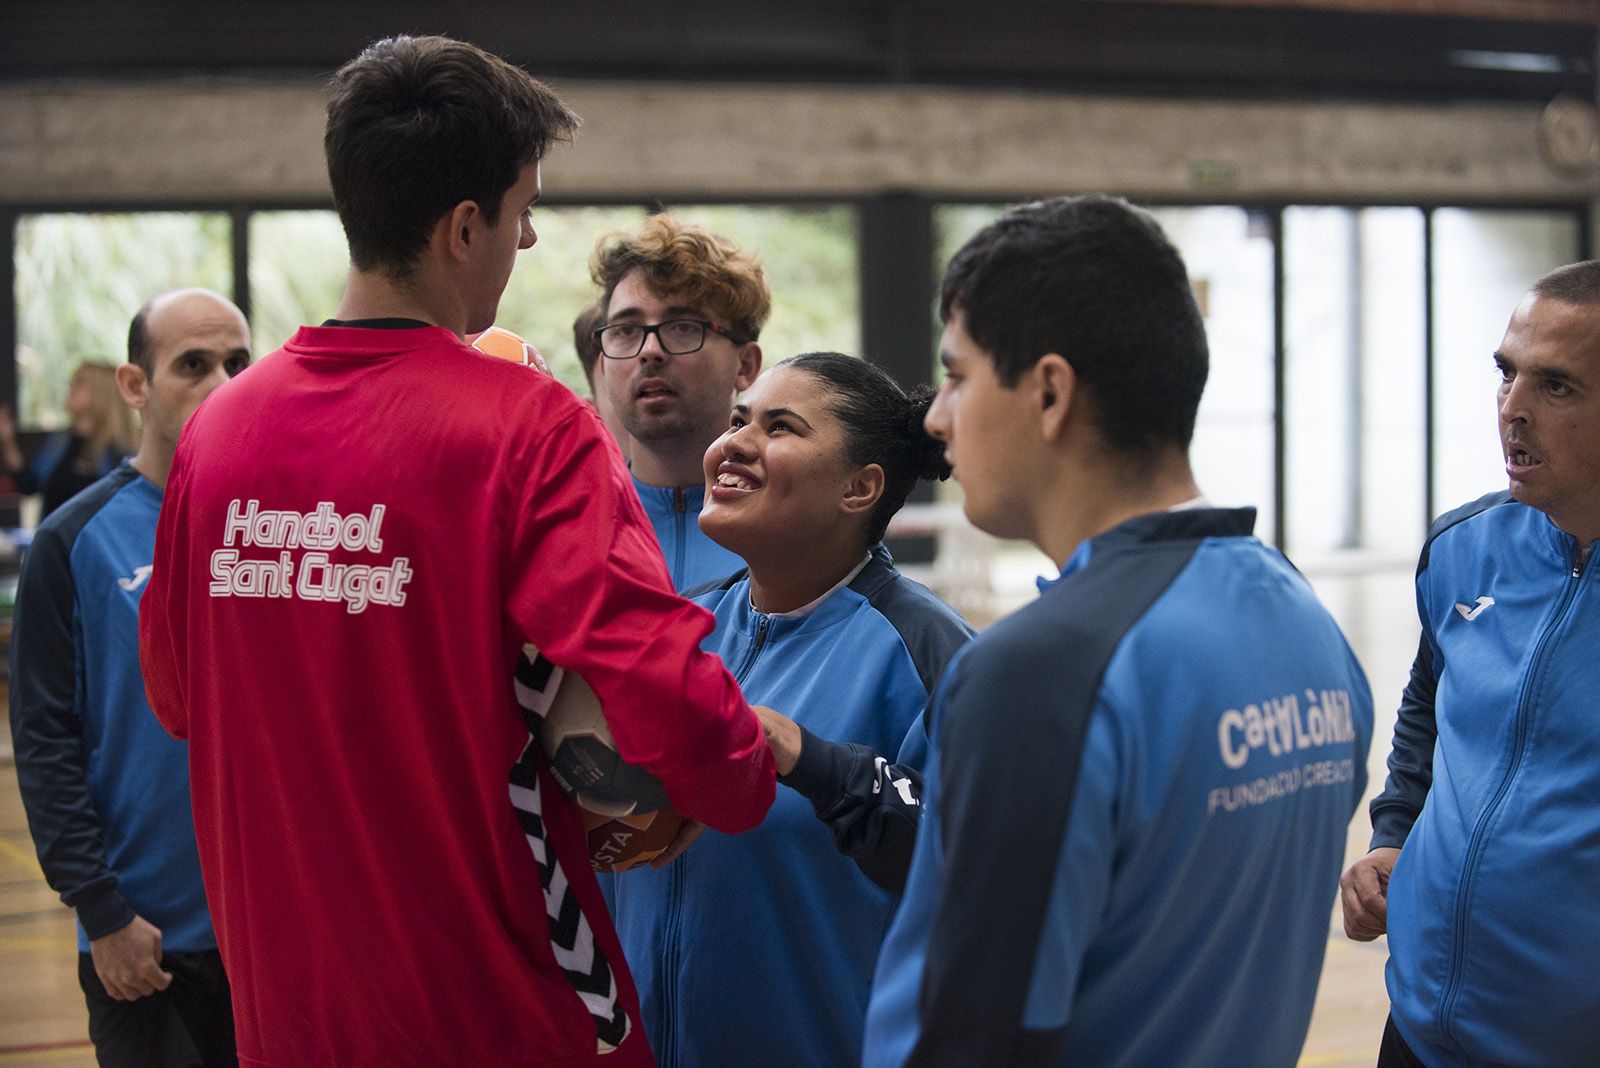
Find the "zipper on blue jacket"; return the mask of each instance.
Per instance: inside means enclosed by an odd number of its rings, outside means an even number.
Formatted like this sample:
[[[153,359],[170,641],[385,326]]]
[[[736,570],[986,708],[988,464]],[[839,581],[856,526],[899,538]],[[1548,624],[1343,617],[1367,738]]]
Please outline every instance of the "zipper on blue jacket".
[[[677,1018],[676,991],[679,962],[678,941],[680,932],[684,877],[683,856],[670,866],[671,875],[668,900],[668,919],[663,950],[665,961],[662,976],[662,1019],[667,1028],[659,1063],[668,1068],[678,1063],[676,1047],[680,1022]]]
[[[673,487],[673,498],[676,532],[674,562],[672,569],[672,578],[675,589],[684,587],[684,558],[687,537],[686,528],[687,502],[683,487]]]
[[[1440,1002],[1438,1021],[1441,1034],[1452,1042],[1456,1042],[1451,1025],[1464,967],[1464,941],[1469,901],[1477,865],[1480,861],[1488,826],[1508,793],[1519,769],[1526,744],[1531,712],[1531,694],[1542,667],[1546,648],[1552,635],[1561,625],[1575,597],[1586,563],[1580,547],[1575,549],[1569,578],[1561,600],[1537,642],[1523,686],[1517,709],[1511,758],[1503,777],[1474,826],[1461,881],[1459,885],[1454,929],[1452,933],[1452,957],[1449,977]]]
[[[660,1051],[660,1063],[668,1067],[678,1064],[677,1037],[679,1025],[677,1018],[676,992],[679,963],[678,941],[681,928],[682,901],[684,894],[684,857],[680,857],[671,867],[667,914],[668,918],[663,953],[665,960],[662,977],[662,1019],[666,1025],[665,1048]],[[685,570],[687,501],[684,487],[674,486],[672,490],[675,536],[671,576],[674,588],[681,589],[685,584]]]
[[[681,857],[669,867],[672,873],[668,902],[668,917],[663,954],[665,961],[662,982],[663,1019],[667,1026],[667,1034],[659,1058],[661,1064],[667,1068],[675,1068],[679,1062],[677,1050],[680,1021],[677,1017],[676,990],[679,965],[678,941],[681,930],[682,906],[684,886],[685,857]],[[756,637],[751,649],[734,676],[741,685],[764,646],[770,623],[770,616],[760,615]]]
[[[770,617],[760,614],[755,640],[750,651],[737,670],[733,673],[736,682],[742,686],[746,677],[753,666],[764,646],[770,623]]]

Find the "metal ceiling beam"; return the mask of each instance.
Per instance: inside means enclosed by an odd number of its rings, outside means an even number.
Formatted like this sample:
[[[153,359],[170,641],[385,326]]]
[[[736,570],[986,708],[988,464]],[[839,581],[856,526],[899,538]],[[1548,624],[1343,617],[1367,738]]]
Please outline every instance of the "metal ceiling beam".
[[[1440,16],[1444,17],[1562,23],[1600,26],[1600,0],[1158,0],[1165,4],[1223,7],[1297,9],[1309,9],[1373,15]]]

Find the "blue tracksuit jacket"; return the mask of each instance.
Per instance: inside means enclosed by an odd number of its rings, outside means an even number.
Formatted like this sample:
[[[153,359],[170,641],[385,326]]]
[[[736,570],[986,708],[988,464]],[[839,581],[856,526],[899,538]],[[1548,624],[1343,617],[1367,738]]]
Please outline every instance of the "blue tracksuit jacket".
[[[873,964],[898,898],[869,879],[836,845],[806,798],[786,788],[761,826],[732,838],[709,830],[682,858],[662,870],[640,869],[616,875],[612,887],[616,927],[640,992],[646,1029],[661,1065],[690,1067],[747,1065],[840,1068],[858,1061]],[[951,655],[971,634],[964,621],[927,590],[897,573],[881,544],[857,577],[803,617],[764,615],[751,608],[748,581],[742,574],[694,598],[716,615],[716,630],[702,645],[721,656],[751,702],[779,708],[819,737],[862,745],[918,768],[927,750],[921,717],[931,688]]]
[[[704,502],[704,487],[697,485],[682,487],[660,487],[648,485],[634,478],[634,485],[657,537],[675,589],[682,591],[723,579],[743,569],[745,564],[740,557],[716,543],[700,530],[697,520]]]
[[[1337,626],[1283,556],[1249,536],[1254,510],[1195,509],[1136,517],[1084,544],[1037,600],[988,630],[958,655],[942,680],[930,711],[931,753],[924,772],[924,811],[904,898],[877,967],[864,1047],[867,1065],[1294,1065],[1311,1015],[1350,818],[1363,793],[1372,719],[1369,684]]]
[[[51,886],[78,912],[80,950],[87,952],[89,939],[115,932],[139,914],[162,930],[164,950],[190,952],[216,949],[202,884],[190,802],[187,744],[169,737],[147,704],[139,663],[137,612],[150,572],[162,491],[125,462],[44,519],[27,552],[19,585],[11,651],[11,720],[20,790],[42,868]]]
[[[1399,712],[1386,790],[1372,803],[1373,846],[1404,846],[1388,887],[1388,985],[1394,1022],[1409,1046],[1428,1064],[1587,1065],[1600,1061],[1600,810],[1600,590],[1596,589],[1594,552],[1578,567],[1577,544],[1542,514],[1501,492],[1447,514],[1435,523],[1419,564],[1416,589],[1423,638]]]

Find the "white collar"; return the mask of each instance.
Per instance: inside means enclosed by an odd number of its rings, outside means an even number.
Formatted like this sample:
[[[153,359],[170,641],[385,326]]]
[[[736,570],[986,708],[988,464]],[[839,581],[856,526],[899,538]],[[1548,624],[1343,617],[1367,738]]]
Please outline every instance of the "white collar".
[[[788,612],[776,613],[763,613],[774,619],[800,619],[812,613],[829,598],[853,581],[870,562],[872,557],[870,550],[862,561],[833,586],[814,600],[799,608]],[[751,611],[761,612],[751,600]]]

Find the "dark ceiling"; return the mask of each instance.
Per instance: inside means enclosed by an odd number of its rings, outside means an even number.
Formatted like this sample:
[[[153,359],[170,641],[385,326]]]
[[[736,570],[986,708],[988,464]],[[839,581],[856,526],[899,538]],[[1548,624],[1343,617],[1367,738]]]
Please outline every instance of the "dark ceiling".
[[[1216,7],[1109,0],[1024,0],[1020,2],[720,0],[673,4],[601,0],[577,3],[292,0],[200,3],[165,0],[0,0],[0,83],[49,79],[164,79],[192,75],[297,78],[328,73],[374,38],[397,33],[446,33],[474,41],[547,77],[668,80],[991,86],[1113,93],[1282,98],[1346,98],[1417,101],[1468,100],[1544,101],[1562,91],[1594,96],[1596,29],[1583,24],[1318,10]]]

